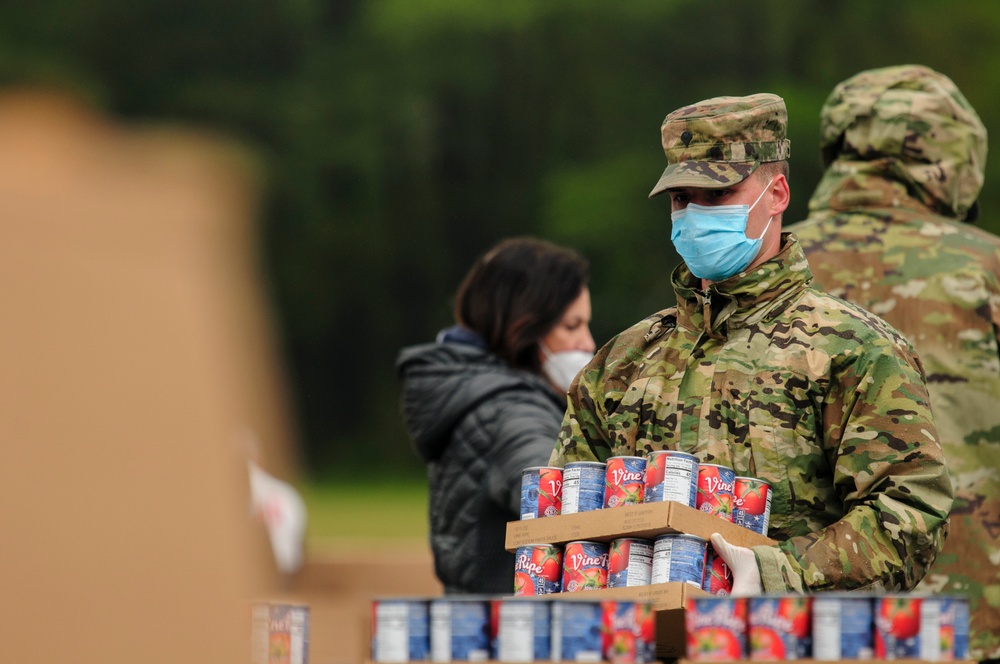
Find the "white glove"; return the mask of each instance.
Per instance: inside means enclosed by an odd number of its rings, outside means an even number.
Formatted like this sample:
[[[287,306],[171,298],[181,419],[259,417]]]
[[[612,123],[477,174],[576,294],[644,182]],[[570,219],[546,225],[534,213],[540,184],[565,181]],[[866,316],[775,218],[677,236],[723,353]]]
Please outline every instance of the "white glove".
[[[711,542],[716,552],[729,567],[733,575],[733,587],[731,592],[732,596],[748,596],[761,595],[763,591],[762,582],[755,555],[751,549],[730,544],[719,533],[711,534]]]

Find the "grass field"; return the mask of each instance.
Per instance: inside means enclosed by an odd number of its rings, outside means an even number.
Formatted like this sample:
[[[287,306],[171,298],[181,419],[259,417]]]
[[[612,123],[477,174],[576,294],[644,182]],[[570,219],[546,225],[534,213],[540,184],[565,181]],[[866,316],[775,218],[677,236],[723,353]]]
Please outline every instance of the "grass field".
[[[304,482],[297,487],[306,503],[308,510],[307,539],[314,542],[326,542],[338,540],[375,539],[426,538],[428,530],[427,509],[427,484],[424,478],[394,478],[378,481],[360,477],[352,477]]]

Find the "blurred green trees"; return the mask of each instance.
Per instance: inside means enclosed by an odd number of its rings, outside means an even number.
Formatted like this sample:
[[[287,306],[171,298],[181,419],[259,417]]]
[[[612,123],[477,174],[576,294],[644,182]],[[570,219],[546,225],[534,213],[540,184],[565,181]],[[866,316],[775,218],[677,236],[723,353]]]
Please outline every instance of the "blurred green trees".
[[[267,185],[261,263],[271,286],[309,470],[316,474],[355,465],[377,452],[380,466],[403,470],[417,466],[399,422],[393,361],[400,346],[428,340],[449,321],[451,292],[475,256],[502,237],[530,233],[577,247],[593,261],[594,334],[599,343],[641,317],[672,303],[667,274],[678,261],[670,246],[667,204],[645,198],[664,166],[657,129],[667,111],[709,96],[770,91],[785,97],[791,119],[793,205],[786,220],[800,220],[820,171],[817,145],[819,108],[833,84],[864,68],[903,63],[924,63],[952,77],[992,129],[1000,111],[1000,6],[990,0],[961,2],[844,0],[837,2],[631,0],[614,4],[595,0],[368,0],[143,0],[8,0],[0,5],[0,77],[6,82],[45,82],[72,88],[115,114],[138,120],[181,122],[217,128],[253,146],[265,168]],[[1000,178],[991,167],[982,199],[984,228],[1000,231]]]

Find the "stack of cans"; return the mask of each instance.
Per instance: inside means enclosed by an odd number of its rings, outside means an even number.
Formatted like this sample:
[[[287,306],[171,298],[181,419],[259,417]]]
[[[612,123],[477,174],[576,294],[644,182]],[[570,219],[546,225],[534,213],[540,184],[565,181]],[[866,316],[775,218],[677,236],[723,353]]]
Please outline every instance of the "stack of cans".
[[[396,598],[373,601],[372,661],[381,664],[392,664],[418,661],[451,662],[495,661],[512,662],[560,661],[567,662],[611,662],[615,664],[647,664],[655,661],[655,612],[648,602],[605,600],[585,601],[532,600],[506,597],[452,596],[440,598]]]
[[[689,597],[685,612],[687,639],[687,659],[693,661],[777,661],[807,659],[826,661],[853,660],[897,660],[949,661],[967,659],[969,626],[968,601],[963,597],[901,595],[869,596],[854,594],[823,593],[809,596],[793,595],[749,597]]]
[[[564,468],[530,467],[522,473],[521,520],[652,502],[672,501],[692,507],[767,536],[771,501],[770,484],[757,478],[736,475],[732,468],[701,462],[692,454],[660,449],[645,456],[614,456],[605,462],[569,462]],[[516,552],[515,595],[544,594],[673,582],[686,582],[714,595],[727,595],[732,589],[732,572],[705,539],[685,534],[663,534],[654,541],[626,538],[609,543],[583,541],[566,543],[565,550],[551,544],[532,544]]]

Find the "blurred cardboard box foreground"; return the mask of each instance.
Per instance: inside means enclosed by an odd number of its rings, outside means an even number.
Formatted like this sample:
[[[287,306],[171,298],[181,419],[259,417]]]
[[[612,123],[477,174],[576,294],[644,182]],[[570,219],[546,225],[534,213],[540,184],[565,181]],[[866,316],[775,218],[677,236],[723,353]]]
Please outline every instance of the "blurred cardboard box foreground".
[[[281,375],[255,263],[256,183],[248,161],[226,142],[182,131],[124,129],[66,98],[36,91],[0,93],[0,442],[0,595],[5,599],[0,629],[0,661],[25,663],[246,662],[249,657],[249,600],[273,590],[277,576],[265,540],[248,517],[247,466],[236,441],[249,427],[266,443],[262,463],[284,476],[294,464]]]

